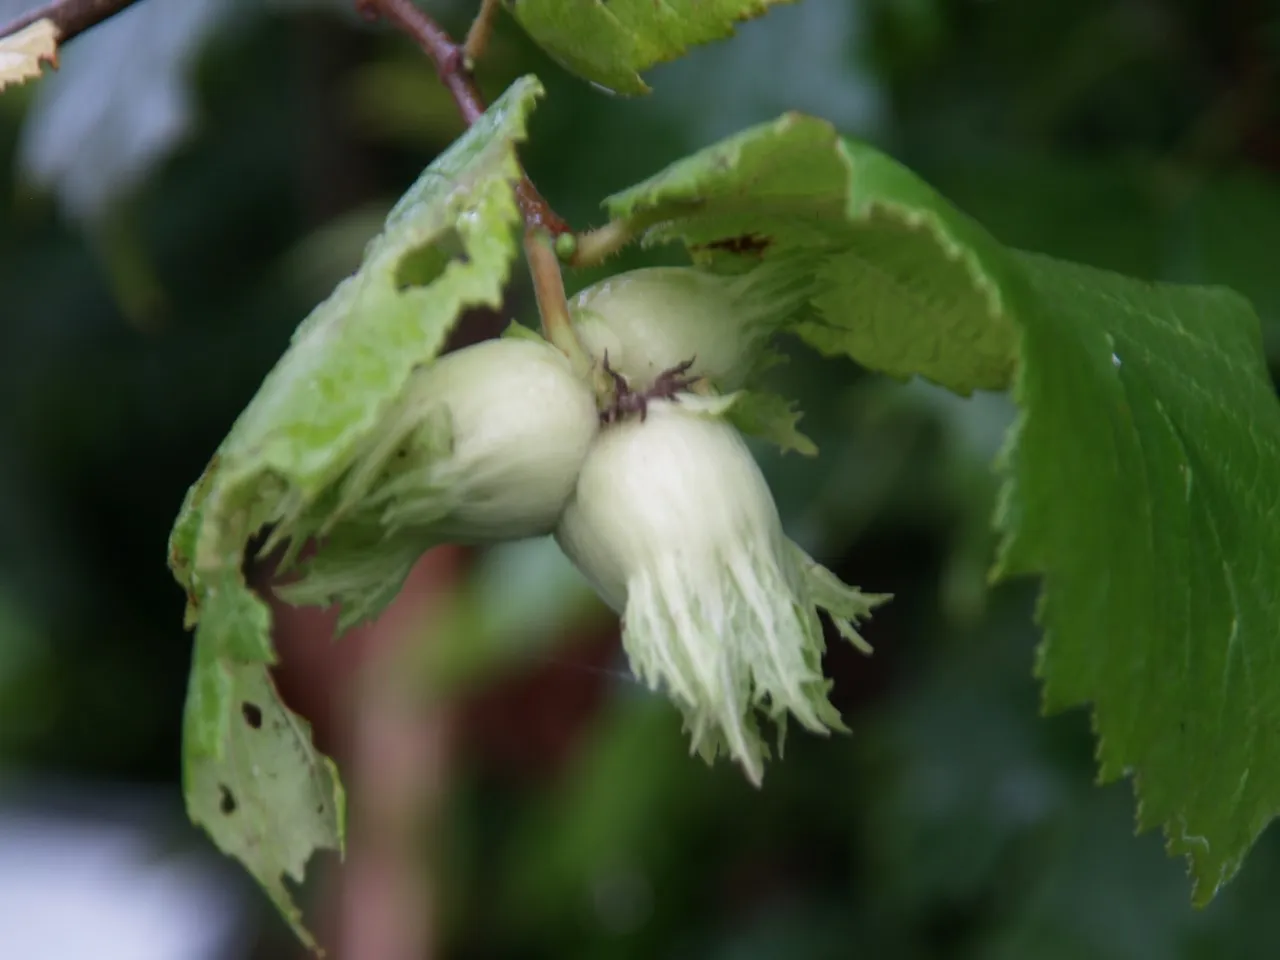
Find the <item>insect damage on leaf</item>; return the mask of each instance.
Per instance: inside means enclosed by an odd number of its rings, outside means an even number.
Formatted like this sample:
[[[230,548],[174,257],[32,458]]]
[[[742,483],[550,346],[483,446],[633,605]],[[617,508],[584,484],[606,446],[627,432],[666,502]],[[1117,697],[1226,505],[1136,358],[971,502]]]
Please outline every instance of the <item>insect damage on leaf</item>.
[[[514,188],[522,175],[514,149],[541,85],[530,76],[513,85],[466,134],[432,163],[389,214],[383,232],[369,244],[362,265],[299,325],[288,348],[187,495],[170,538],[170,567],[188,594],[187,622],[197,633],[184,726],[184,777],[188,811],[224,852],[241,859],[304,940],[311,943],[283,878],[301,880],[309,857],[319,849],[341,850],[343,794],[335,768],[312,744],[308,725],[281,703],[267,671],[274,662],[269,608],[249,589],[242,571],[250,544],[268,527],[276,541],[290,540],[290,553],[337,519],[332,512],[344,506],[340,482],[361,471],[361,457],[376,448],[378,433],[419,367],[433,360],[456,320],[471,306],[497,307],[518,248],[516,233],[520,219]]]
[[[771,238],[758,234],[745,234],[740,236],[724,238],[700,245],[691,247],[691,252],[697,255],[707,251],[713,252],[718,251],[741,256],[762,257],[772,243]]]
[[[825,354],[848,356],[865,366],[903,379],[918,374],[959,393],[1007,387],[1013,378],[1018,331],[1000,299],[1016,273],[1005,250],[989,234],[898,163],[870,147],[841,138],[828,121],[793,113],[744,131],[688,157],[606,201],[610,216],[652,226],[643,234],[646,243],[681,241],[699,264],[710,270],[741,271],[742,260],[792,269],[798,282],[811,288],[808,310],[778,317],[779,323]],[[767,238],[767,247],[756,249],[756,238]]]
[[[463,239],[457,231],[450,228],[415,250],[406,251],[401,258],[395,272],[395,282],[397,289],[402,291],[412,287],[427,287],[439,279],[450,265],[465,266],[470,262]]]
[[[222,755],[216,758],[192,749],[184,760],[184,788],[192,820],[206,829],[220,849],[242,861],[259,880],[274,903],[309,947],[316,947],[284,882],[284,876],[301,883],[312,852],[323,849],[341,850],[343,796],[334,765],[312,746],[308,724],[281,703],[265,667],[257,663],[224,668],[230,696],[241,704],[221,743]],[[188,711],[188,724],[201,722]]]

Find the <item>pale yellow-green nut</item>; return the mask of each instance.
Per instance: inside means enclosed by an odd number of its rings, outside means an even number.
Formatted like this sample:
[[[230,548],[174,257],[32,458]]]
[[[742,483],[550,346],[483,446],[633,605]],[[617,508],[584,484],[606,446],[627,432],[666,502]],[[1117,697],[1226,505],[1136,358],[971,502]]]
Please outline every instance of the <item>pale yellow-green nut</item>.
[[[864,594],[842,583],[785,536],[769,487],[738,432],[720,419],[668,401],[654,401],[643,422],[636,416],[600,430],[586,458],[575,490],[556,531],[557,542],[603,598],[622,618],[624,647],[636,674],[652,688],[663,688],[682,711],[694,750],[710,761],[723,750],[758,784],[769,752],[757,723],[761,714],[777,723],[780,742],[788,713],[816,734],[845,728],[828,698],[830,683],[822,673],[823,636],[817,609],[826,608],[843,636],[868,651],[854,625],[887,597]]]
[[[588,385],[572,372],[568,360],[550,344],[530,339],[497,339],[456,350],[417,370],[408,387],[335,489],[334,497],[298,519],[290,533],[296,541],[317,535],[322,541],[318,554],[304,565],[302,580],[279,591],[288,601],[300,604],[341,604],[344,627],[376,614],[395,595],[415,560],[431,547],[443,542],[479,544],[551,534],[575,487],[580,469],[600,422],[595,397]]]
[[[607,355],[610,367],[625,377],[633,390],[645,390],[663,372],[692,359],[691,376],[708,378],[719,391],[735,391],[774,356],[768,351],[768,339],[806,302],[807,275],[782,265],[768,264],[741,275],[724,276],[693,267],[664,267],[646,268],[612,276],[578,293],[569,303],[575,329],[583,345],[599,364]]]
[[[587,449],[599,426],[595,397],[586,384],[572,373],[568,359],[551,345],[529,340],[498,339],[482,342],[446,355],[418,373],[407,396],[407,407],[422,419],[414,437],[424,451],[418,477],[405,483],[406,488],[420,481],[427,501],[440,491],[449,506],[438,518],[430,521],[436,533],[460,542],[488,542],[544,535],[552,530],[572,492]],[[399,499],[385,516],[412,522],[413,505],[405,499]],[[441,450],[447,432],[447,455]]]

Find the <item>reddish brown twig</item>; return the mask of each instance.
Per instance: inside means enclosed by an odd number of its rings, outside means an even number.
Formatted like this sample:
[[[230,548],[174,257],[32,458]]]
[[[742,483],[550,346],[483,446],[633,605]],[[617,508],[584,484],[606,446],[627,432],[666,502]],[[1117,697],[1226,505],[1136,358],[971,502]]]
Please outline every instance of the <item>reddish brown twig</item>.
[[[410,0],[355,0],[357,10],[368,19],[382,18],[413,38],[432,61],[442,82],[450,93],[464,122],[470,127],[487,109],[469,69],[464,47],[454,42],[444,29]],[[545,229],[554,237],[571,231],[568,224],[555,212],[525,175],[517,189],[517,195],[527,227]]]
[[[58,29],[58,43],[65,43],[79,34],[105,20],[138,0],[55,0],[22,15],[0,28],[0,37],[5,37],[43,19],[50,19]]]

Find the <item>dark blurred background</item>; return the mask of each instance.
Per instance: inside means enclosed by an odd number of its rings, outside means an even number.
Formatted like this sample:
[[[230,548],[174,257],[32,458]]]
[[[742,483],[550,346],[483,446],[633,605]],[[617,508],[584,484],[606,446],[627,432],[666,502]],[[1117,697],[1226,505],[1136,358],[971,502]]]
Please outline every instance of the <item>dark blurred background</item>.
[[[1274,958],[1280,948],[1280,836],[1268,832],[1237,878],[1206,911],[1192,910],[1183,864],[1166,858],[1158,835],[1135,838],[1131,785],[1096,787],[1087,714],[1041,718],[1032,675],[1034,583],[985,588],[996,481],[989,466],[1013,413],[1005,396],[954,397],[919,382],[899,386],[797,348],[779,382],[802,400],[821,459],[761,453],[791,534],[851,582],[898,596],[867,628],[873,659],[834,644],[826,662],[852,735],[823,740],[796,732],[757,792],[733,768],[690,759],[674,708],[629,679],[614,623],[548,543],[430,554],[385,622],[333,644],[326,614],[279,610],[280,685],[342,764],[352,797],[348,867],[319,858],[301,895],[337,960],[628,958]],[[296,957],[302,952],[247,877],[186,824],[180,800],[180,721],[191,646],[164,544],[184,492],[282,350],[295,324],[353,267],[390,204],[461,127],[430,66],[406,38],[363,23],[340,0],[147,0],[66,47],[58,74],[0,95],[0,957],[9,960]],[[1253,299],[1275,371],[1280,371],[1280,12],[1273,0],[805,0],[743,27],[737,37],[651,72],[652,98],[615,100],[564,74],[503,18],[480,80],[489,97],[529,70],[548,86],[523,153],[536,183],[575,226],[599,224],[599,200],[714,139],[792,108],[821,115],[905,161],[1007,243],[1155,279],[1231,284]],[[465,0],[420,0],[459,35],[474,9]],[[492,335],[502,318],[476,315],[463,322],[460,339]],[[531,296],[517,280],[505,314],[528,318]],[[631,254],[612,267],[676,259],[676,253]],[[34,4],[0,0],[0,23]]]

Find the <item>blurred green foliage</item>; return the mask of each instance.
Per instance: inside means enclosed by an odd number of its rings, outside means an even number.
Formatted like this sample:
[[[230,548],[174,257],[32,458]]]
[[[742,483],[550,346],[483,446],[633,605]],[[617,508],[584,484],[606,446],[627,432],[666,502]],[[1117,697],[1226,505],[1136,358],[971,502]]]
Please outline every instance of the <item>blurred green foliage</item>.
[[[827,664],[853,735],[825,740],[796,735],[758,794],[729,766],[709,770],[687,756],[674,710],[618,673],[584,668],[555,643],[563,618],[601,614],[548,555],[494,552],[459,595],[429,666],[452,690],[498,688],[521,673],[549,687],[599,685],[606,693],[564,762],[530,777],[481,744],[462,757],[451,792],[440,873],[447,955],[458,957],[1017,958],[1271,957],[1280,932],[1270,902],[1280,871],[1280,840],[1268,832],[1236,880],[1207,911],[1190,909],[1182,863],[1165,858],[1158,836],[1135,838],[1129,786],[1093,787],[1092,741],[1082,712],[1042,719],[1032,678],[1034,584],[985,591],[995,481],[987,467],[1012,412],[1000,395],[961,400],[919,383],[899,387],[797,348],[778,383],[801,400],[820,460],[761,452],[792,535],[849,581],[898,596],[870,625],[871,662],[834,648]],[[192,133],[138,179],[104,186],[114,199],[88,221],[19,170],[20,139],[41,103],[29,87],[0,96],[0,162],[13,188],[0,192],[0,748],[7,766],[177,784],[180,720],[191,644],[180,628],[183,599],[164,569],[164,541],[182,496],[303,317],[350,268],[388,205],[459,129],[425,62],[402,37],[365,29],[331,2],[240,6],[207,34],[188,65]],[[599,199],[722,135],[791,107],[823,114],[903,160],[1007,243],[1155,279],[1230,283],[1252,298],[1262,317],[1274,370],[1280,359],[1280,15],[1245,0],[989,0],[804,0],[743,27],[737,38],[646,74],[656,92],[646,100],[610,99],[562,73],[504,18],[480,83],[491,96],[522,71],[538,72],[548,89],[523,156],[554,206],[578,227],[601,222]],[[454,31],[465,29],[468,3],[430,4]],[[631,252],[605,269],[675,258],[660,250]],[[528,314],[529,292],[517,284],[510,309]],[[527,596],[539,600],[537,616],[512,616]],[[103,146],[86,133],[76,148],[90,155]],[[575,289],[600,276],[598,269],[570,277]],[[506,712],[516,743],[528,733]]]

